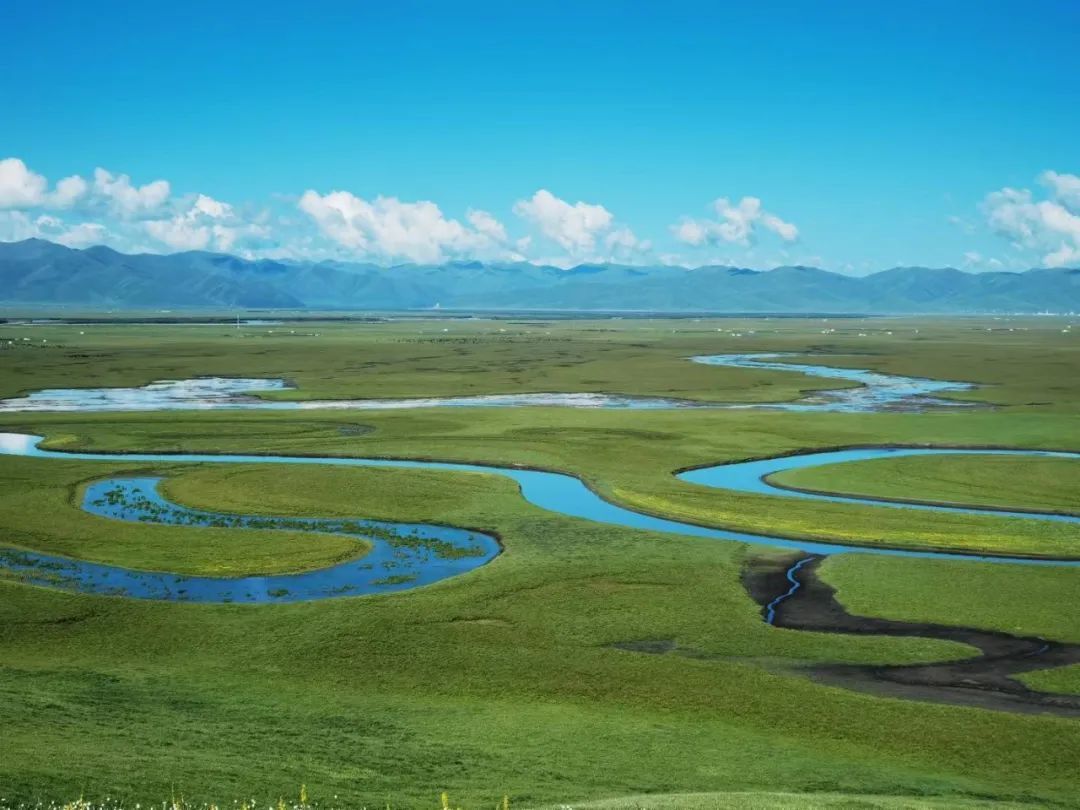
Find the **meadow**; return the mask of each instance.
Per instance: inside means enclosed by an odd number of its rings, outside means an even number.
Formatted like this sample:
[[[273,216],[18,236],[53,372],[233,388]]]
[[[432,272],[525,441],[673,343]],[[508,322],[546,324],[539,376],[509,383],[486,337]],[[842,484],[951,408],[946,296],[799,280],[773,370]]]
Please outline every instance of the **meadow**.
[[[229,575],[310,569],[365,552],[357,542],[328,535],[129,525],[87,515],[77,507],[86,482],[117,473],[163,473],[168,497],[193,507],[232,512],[448,523],[497,533],[505,552],[475,572],[407,593],[272,606],[198,605],[83,596],[0,580],[0,802],[88,798],[150,803],[179,792],[196,804],[293,796],[301,783],[325,807],[436,807],[444,789],[463,807],[493,807],[507,794],[513,806],[769,807],[1078,806],[1078,721],[893,699],[817,684],[799,669],[814,662],[900,663],[965,656],[967,647],[928,639],[801,633],[766,626],[739,580],[743,566],[771,549],[619,529],[556,515],[525,504],[511,482],[490,476],[436,471],[86,462],[0,457],[0,544],[145,569]],[[370,323],[310,322],[258,326],[0,324],[0,397],[48,387],[129,385],[201,375],[285,377],[298,386],[274,397],[343,398],[566,391],[612,392],[746,403],[790,400],[833,383],[796,374],[693,365],[684,358],[701,353],[810,350],[818,363],[979,383],[956,397],[977,405],[924,413],[791,413],[764,410],[606,411],[549,408],[94,414],[0,413],[0,430],[38,433],[56,449],[234,452],[428,458],[533,466],[578,474],[604,496],[628,506],[709,525],[845,542],[1080,558],[1078,527],[988,515],[949,515],[721,492],[680,482],[671,472],[690,466],[819,448],[875,443],[1080,449],[1080,340],[1063,319],[803,319],[445,320],[412,318]],[[849,609],[866,615],[957,624],[1080,642],[1080,624],[1066,608],[1080,597],[1076,570],[847,554],[828,559],[821,572]],[[894,498],[1078,511],[1076,469],[1059,460],[950,458],[877,461],[785,474],[784,484]],[[1080,694],[1080,673],[1066,669],[1024,676],[1036,688]],[[616,649],[617,642],[672,638],[695,655],[649,655]]]

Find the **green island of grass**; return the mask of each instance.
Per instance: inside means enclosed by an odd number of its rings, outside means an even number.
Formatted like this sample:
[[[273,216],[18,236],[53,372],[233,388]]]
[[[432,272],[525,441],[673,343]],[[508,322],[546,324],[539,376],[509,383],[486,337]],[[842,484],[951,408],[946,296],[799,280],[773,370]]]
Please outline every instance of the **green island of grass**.
[[[877,498],[988,507],[994,508],[1080,514],[1080,465],[1073,459],[1006,456],[950,456],[917,456],[875,459],[859,462],[823,465],[819,467],[785,471],[771,476],[770,481],[776,484],[804,489]]]

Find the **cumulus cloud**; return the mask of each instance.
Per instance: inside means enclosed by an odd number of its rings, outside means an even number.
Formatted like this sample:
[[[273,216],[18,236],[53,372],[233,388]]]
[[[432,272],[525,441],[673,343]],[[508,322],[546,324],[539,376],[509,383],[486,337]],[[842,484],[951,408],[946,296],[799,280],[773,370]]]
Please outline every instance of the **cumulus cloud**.
[[[520,200],[513,206],[514,213],[536,225],[544,235],[571,253],[591,253],[595,251],[597,237],[611,227],[614,217],[604,206],[579,202],[572,204],[555,196],[545,189],[540,189],[529,200]]]
[[[42,235],[34,222],[24,212],[16,210],[0,210],[0,241],[20,241]]]
[[[18,208],[35,207],[43,204],[48,184],[46,178],[30,170],[22,160],[15,158],[0,159],[0,208]]]
[[[239,250],[245,255],[252,255],[252,242],[261,243],[270,237],[270,228],[262,223],[249,221],[240,215],[233,206],[203,194],[198,194],[189,200],[169,217],[147,220],[142,223],[146,233],[154,239],[176,250],[202,250],[210,248],[224,252]]]
[[[134,185],[127,174],[114,175],[107,170],[99,167],[95,169],[93,189],[96,195],[107,202],[112,212],[119,217],[129,219],[152,214],[159,210],[169,198],[171,191],[168,181],[160,179],[141,186]]]
[[[346,191],[306,191],[299,199],[275,196],[261,209],[229,203],[202,193],[177,194],[167,179],[136,182],[129,175],[98,166],[88,178],[75,174],[54,183],[14,156],[0,162],[0,239],[11,240],[39,237],[76,247],[101,242],[123,251],[217,250],[247,257],[303,258],[362,257],[373,261],[435,263],[457,258],[542,261],[564,267],[583,262],[606,261],[640,262],[653,247],[602,205],[562,200],[544,188],[512,205],[520,232],[514,234],[493,212],[472,208],[459,218],[448,216],[432,201],[407,201],[384,195],[368,200]],[[784,223],[769,224],[771,215],[761,211],[762,227],[783,227]]]
[[[15,210],[0,211],[0,241],[19,241],[31,238],[46,239],[70,247],[79,248],[102,243],[107,235],[105,227],[98,223],[86,222],[70,225],[58,217],[46,214],[31,217],[23,211]]]
[[[670,229],[677,240],[695,247],[725,243],[749,247],[755,242],[759,231],[763,230],[773,233],[786,243],[798,240],[799,232],[795,225],[764,209],[761,200],[755,197],[744,197],[734,204],[728,198],[722,197],[713,202],[712,206],[718,219],[701,219],[685,218]]]
[[[204,194],[196,194],[174,197],[168,180],[157,180],[138,186],[125,174],[115,174],[103,168],[95,169],[92,183],[77,174],[63,178],[50,190],[48,179],[33,171],[19,158],[8,158],[0,162],[0,240],[16,240],[39,237],[77,248],[97,243],[108,244],[122,250],[150,250],[166,248],[176,250],[202,249],[233,250],[251,257],[258,249],[276,250],[267,222],[249,217],[233,206]],[[36,209],[57,212],[34,217],[29,213]]]
[[[502,244],[508,242],[508,236],[505,227],[491,214],[482,210],[470,209],[465,217],[476,230],[498,244]]]
[[[0,161],[0,209],[21,209],[42,207],[57,208],[68,208],[86,194],[88,185],[84,179],[76,175],[59,180],[53,192],[48,191],[48,180],[43,176],[31,170],[20,158],[7,158]]]
[[[1040,181],[1049,189],[1051,199],[1037,199],[1031,190],[1006,187],[987,195],[982,205],[988,223],[995,232],[1009,240],[1015,247],[1037,252],[1045,266],[1052,267],[1080,264],[1080,177],[1048,171],[1039,176]]]
[[[57,182],[55,190],[48,198],[52,206],[58,208],[70,208],[85,196],[89,189],[89,183],[79,175],[72,175]]]
[[[651,248],[651,243],[646,240],[641,240],[628,227],[619,227],[607,233],[603,241],[608,252],[614,257],[629,256],[635,253],[647,251]]]
[[[345,191],[334,191],[324,195],[309,189],[300,197],[299,209],[309,216],[323,234],[337,244],[357,254],[422,263],[435,263],[457,256],[495,256],[508,254],[505,229],[492,215],[483,211],[469,211],[467,225],[445,216],[435,203],[428,201],[408,202],[381,196],[369,201]]]
[[[81,248],[105,242],[107,238],[107,230],[103,224],[92,222],[82,222],[71,227],[61,226],[62,232],[50,238],[54,241],[72,248]]]
[[[542,235],[563,249],[575,260],[631,259],[636,255],[647,251],[652,247],[648,241],[641,240],[626,226],[616,226],[614,215],[602,205],[579,201],[572,204],[541,188],[530,198],[517,201],[513,208],[515,214],[536,227]]]
[[[1080,212],[1080,176],[1069,174],[1063,174],[1052,171],[1046,171],[1041,174],[1039,179],[1042,184],[1051,190],[1053,198],[1075,212]]]

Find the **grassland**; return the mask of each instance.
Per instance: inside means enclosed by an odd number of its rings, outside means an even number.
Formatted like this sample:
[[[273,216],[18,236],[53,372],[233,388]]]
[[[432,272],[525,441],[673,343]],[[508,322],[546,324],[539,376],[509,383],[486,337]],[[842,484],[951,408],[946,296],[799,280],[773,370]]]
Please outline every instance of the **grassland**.
[[[62,449],[236,452],[403,457],[528,465],[578,474],[604,496],[634,508],[700,523],[763,534],[776,533],[819,540],[1050,556],[1080,556],[1080,526],[994,516],[918,514],[891,508],[807,501],[793,503],[791,498],[718,491],[678,481],[673,470],[705,463],[779,454],[806,448],[876,443],[997,445],[1007,429],[1017,446],[1059,447],[1063,436],[1080,436],[1080,416],[1074,413],[1015,413],[998,410],[967,414],[791,414],[779,412],[711,411],[689,415],[680,411],[640,412],[550,409],[459,410],[352,413],[335,411],[285,417],[276,413],[149,414],[125,416],[122,421],[110,414],[92,416],[0,414],[0,423],[47,434],[49,447]],[[230,494],[222,487],[220,507],[227,508]],[[358,423],[367,429],[355,436]]]
[[[1027,457],[959,456],[946,458],[926,456],[876,459],[857,464],[831,464],[811,469],[786,471],[770,477],[773,482],[798,488],[880,498],[950,504],[960,504],[1072,514],[1080,514],[1080,466],[1072,459]]]
[[[868,319],[852,318],[549,320],[538,318],[526,320],[393,320],[381,323],[305,323],[247,327],[183,325],[145,326],[128,324],[0,326],[0,397],[42,388],[71,386],[138,385],[155,379],[200,376],[285,376],[299,388],[282,396],[294,398],[367,398],[563,391],[613,392],[737,402],[783,401],[835,383],[771,372],[686,365],[681,359],[694,354],[753,351],[809,351],[829,355],[831,365],[872,368],[890,373],[980,382],[979,391],[962,393],[961,399],[1004,405],[1066,407],[1080,398],[1080,383],[1075,372],[1078,331],[1062,332],[1067,320],[1051,318]]]
[[[236,573],[308,567],[358,551],[317,536],[117,524],[84,514],[75,505],[81,484],[119,471],[162,472],[168,496],[191,506],[255,513],[444,522],[498,532],[506,552],[482,570],[405,594],[280,606],[192,605],[80,596],[0,581],[0,783],[6,798],[116,797],[148,803],[179,789],[192,801],[293,795],[301,782],[326,805],[430,807],[444,788],[464,807],[491,807],[507,792],[515,807],[600,800],[661,807],[782,806],[792,792],[804,806],[896,806],[960,806],[998,799],[1030,806],[1076,806],[1080,724],[1070,720],[885,699],[818,685],[797,671],[808,661],[901,662],[965,655],[964,647],[926,640],[801,633],[766,627],[739,583],[741,566],[764,549],[609,528],[528,506],[508,481],[490,476],[400,470],[152,465],[5,458],[0,461],[0,540],[7,544],[145,568]],[[57,385],[141,384],[157,378],[213,374],[289,377],[309,396],[399,396],[510,391],[596,390],[747,401],[790,398],[825,383],[788,374],[699,367],[681,359],[692,353],[813,348],[834,356],[826,362],[987,383],[964,397],[998,405],[939,414],[793,414],[757,411],[598,412],[534,409],[486,411],[0,415],[0,429],[44,433],[53,446],[117,450],[196,450],[427,457],[527,464],[575,472],[608,497],[655,511],[754,530],[781,528],[800,535],[1045,553],[1076,549],[1080,536],[1024,520],[930,514],[725,494],[680,483],[670,472],[682,466],[818,447],[872,443],[996,444],[1080,449],[1079,385],[1061,369],[1077,365],[1080,343],[1043,320],[1012,323],[972,321],[838,322],[827,336],[816,321],[520,323],[478,322],[301,326],[310,336],[236,332],[218,327],[0,327],[63,347],[0,349],[0,375],[6,394]],[[849,609],[876,615],[964,624],[1080,641],[1080,626],[1065,609],[1080,596],[1074,571],[846,555],[829,560],[823,571]],[[611,648],[612,642],[662,638],[699,652],[701,657],[640,655]],[[1071,688],[1074,675],[1065,671],[1031,676]],[[996,478],[982,488],[1006,499]]]
[[[951,798],[945,801],[929,798],[900,797],[842,794],[804,794],[769,792],[745,793],[681,794],[653,796],[646,795],[574,804],[575,810],[946,810],[1017,810],[1030,806],[1025,804]],[[545,810],[561,810],[567,805],[554,805]]]

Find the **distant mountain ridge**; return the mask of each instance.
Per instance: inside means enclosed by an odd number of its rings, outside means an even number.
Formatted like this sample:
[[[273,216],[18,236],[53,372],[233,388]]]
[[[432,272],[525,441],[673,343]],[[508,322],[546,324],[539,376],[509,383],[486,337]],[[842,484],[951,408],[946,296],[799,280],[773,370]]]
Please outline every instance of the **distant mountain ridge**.
[[[450,262],[439,265],[401,265],[389,268],[367,263],[248,260],[229,255],[201,252],[126,255],[103,246],[75,249],[37,239],[0,244],[0,304],[56,305],[115,309],[188,308],[391,310],[443,308],[629,311],[902,313],[1080,312],[1080,269],[1034,269],[1018,273],[968,273],[951,268],[900,267],[857,278],[810,267],[793,266],[764,271],[725,266],[705,266],[689,269],[669,266],[583,265],[567,269],[521,263]]]

